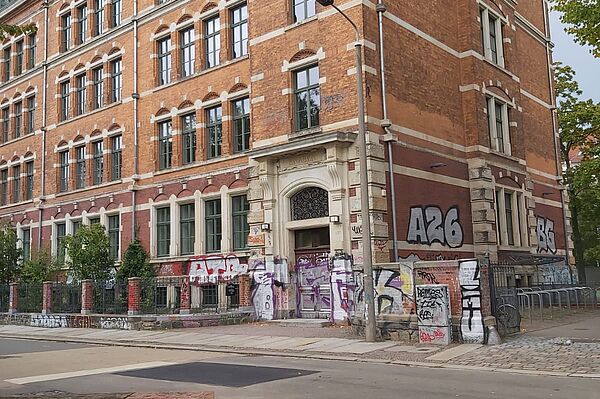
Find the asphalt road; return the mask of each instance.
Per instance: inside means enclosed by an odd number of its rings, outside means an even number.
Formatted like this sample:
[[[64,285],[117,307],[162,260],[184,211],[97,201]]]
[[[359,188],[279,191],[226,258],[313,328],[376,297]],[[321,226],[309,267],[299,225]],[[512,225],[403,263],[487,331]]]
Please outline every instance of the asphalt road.
[[[204,352],[100,346],[6,339],[0,339],[0,397],[25,397],[35,394],[42,397],[44,392],[87,393],[150,392],[185,392],[214,391],[216,399],[289,398],[387,398],[418,399],[459,398],[539,398],[600,399],[597,379],[590,379],[511,374],[506,373],[412,367],[363,363],[223,354]]]

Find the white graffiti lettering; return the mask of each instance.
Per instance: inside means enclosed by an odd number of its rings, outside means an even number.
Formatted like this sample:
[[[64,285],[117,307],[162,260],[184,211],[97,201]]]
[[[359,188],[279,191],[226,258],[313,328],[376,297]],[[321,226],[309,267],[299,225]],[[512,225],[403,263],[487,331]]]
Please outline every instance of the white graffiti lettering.
[[[555,239],[554,225],[554,221],[550,219],[538,216],[536,226],[538,241],[538,245],[537,249],[538,253],[551,252],[549,253],[555,254],[557,251]]]
[[[481,298],[480,268],[477,259],[470,261],[462,261],[459,265],[459,282],[461,290],[462,302],[462,309],[460,331],[461,329],[462,341],[465,343],[484,343],[485,337],[485,331],[483,322]]]

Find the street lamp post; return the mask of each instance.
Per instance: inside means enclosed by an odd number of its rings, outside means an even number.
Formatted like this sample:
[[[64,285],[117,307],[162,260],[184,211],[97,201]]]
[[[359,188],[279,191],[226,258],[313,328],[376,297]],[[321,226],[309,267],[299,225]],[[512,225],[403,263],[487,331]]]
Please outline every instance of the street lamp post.
[[[354,44],[355,50],[355,62],[357,81],[358,119],[358,135],[360,178],[361,213],[362,225],[363,269],[364,273],[365,329],[365,337],[366,341],[372,342],[376,340],[376,325],[374,299],[374,289],[372,263],[371,232],[370,220],[368,186],[367,157],[365,117],[363,84],[362,51],[362,44],[360,31],[354,22],[340,9],[334,4],[334,0],[317,0],[317,2],[323,6],[331,6],[349,22],[355,30],[356,40]]]

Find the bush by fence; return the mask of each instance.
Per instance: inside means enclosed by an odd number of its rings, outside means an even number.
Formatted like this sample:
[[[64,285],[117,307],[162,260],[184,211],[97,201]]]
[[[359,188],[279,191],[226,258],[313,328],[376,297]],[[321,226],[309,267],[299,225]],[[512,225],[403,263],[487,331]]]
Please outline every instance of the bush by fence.
[[[81,284],[54,283],[52,287],[52,306],[51,311],[54,313],[80,313],[82,305],[81,302]]]
[[[36,313],[41,311],[42,307],[42,302],[43,298],[42,293],[42,283],[31,283],[29,284],[19,284],[18,291],[18,295],[17,308],[19,312],[24,313]]]
[[[128,281],[115,281],[117,282],[99,283],[93,283],[93,292],[92,313],[103,314],[126,314],[128,310]]]
[[[8,312],[9,304],[9,298],[10,290],[9,285],[5,284],[0,284],[0,312]]]

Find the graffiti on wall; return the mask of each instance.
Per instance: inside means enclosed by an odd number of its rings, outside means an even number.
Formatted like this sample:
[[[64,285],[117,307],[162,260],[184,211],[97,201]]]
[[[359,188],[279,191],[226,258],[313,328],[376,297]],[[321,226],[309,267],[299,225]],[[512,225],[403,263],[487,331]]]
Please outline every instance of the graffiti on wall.
[[[67,317],[63,315],[51,315],[35,314],[31,316],[30,325],[33,327],[56,328],[65,328],[69,327]]]
[[[416,288],[416,302],[419,331],[419,341],[422,343],[448,345],[451,341],[450,305],[449,301],[448,286],[444,285],[418,285]]]
[[[417,270],[416,274],[420,281],[422,281],[426,284],[440,284],[437,279],[437,278],[434,273],[423,270]]]
[[[131,325],[127,317],[101,317],[99,323],[101,329],[116,329],[129,330],[131,329]]]
[[[356,287],[352,270],[352,261],[350,256],[341,254],[335,256],[333,260],[333,265],[331,273],[331,286],[332,308],[332,321],[340,321],[347,320],[355,307],[354,294]]]
[[[289,278],[287,260],[279,258],[265,260],[264,257],[250,260],[249,270],[252,270],[252,292],[251,299],[258,319],[271,320],[275,318],[275,312],[278,304],[277,299],[278,297],[280,307],[287,297],[287,286],[289,283]]]
[[[412,268],[401,262],[399,270],[378,269],[374,271],[375,303],[377,314],[390,313],[400,314],[409,313],[413,306],[414,301],[413,296],[413,287]]]
[[[414,244],[420,244],[431,245],[436,242],[442,245],[452,248],[460,248],[463,244],[463,231],[459,217],[459,210],[457,206],[451,207],[444,215],[441,209],[436,206],[432,206],[422,207],[419,206],[410,208],[410,218],[407,237],[407,242]]]
[[[557,251],[555,239],[554,225],[554,221],[548,218],[538,216],[536,219],[537,220],[536,227],[538,242],[537,253],[550,253],[555,254]]]
[[[328,252],[320,254],[310,254],[298,256],[296,262],[296,267],[299,285],[298,294],[298,309],[299,313],[315,311],[314,312],[330,311],[332,306],[331,297],[331,280],[330,261]]]
[[[539,279],[540,283],[547,284],[571,284],[572,272],[570,268],[564,261],[538,266]]]
[[[459,263],[459,281],[461,292],[461,307],[462,311],[461,315],[460,328],[463,343],[484,343],[485,335],[482,312],[481,287],[481,277],[479,264],[477,260],[470,260],[468,261],[463,261]]]
[[[216,254],[196,257],[190,260],[189,273],[191,284],[210,283],[216,283],[220,281],[228,281],[240,275],[248,272],[248,265],[241,262],[237,256],[232,254],[228,255]]]

